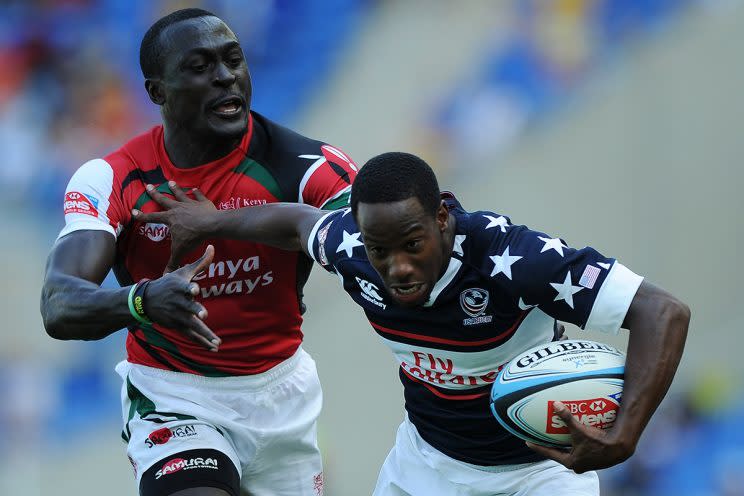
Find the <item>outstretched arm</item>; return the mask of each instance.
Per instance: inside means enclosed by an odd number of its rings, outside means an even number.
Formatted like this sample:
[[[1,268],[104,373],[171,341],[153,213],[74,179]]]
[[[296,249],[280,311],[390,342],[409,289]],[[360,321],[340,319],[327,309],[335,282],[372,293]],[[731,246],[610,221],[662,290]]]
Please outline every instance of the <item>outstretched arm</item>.
[[[73,232],[63,237],[54,245],[48,259],[42,291],[40,308],[45,328],[50,336],[57,339],[98,340],[137,321],[129,311],[128,297],[131,287],[104,289],[99,286],[114,262],[115,238],[108,232],[96,230],[83,230]],[[215,351],[221,340],[202,322],[207,316],[205,307],[192,299],[199,291],[198,285],[191,281],[192,277],[210,263],[215,250],[210,246],[200,259],[175,273],[166,275],[150,282],[144,296],[146,314],[152,321],[169,328],[178,329],[206,347]]]
[[[160,212],[145,213],[135,210],[131,213],[137,221],[168,224],[171,236],[171,255],[167,270],[176,270],[183,256],[192,250],[203,240],[209,238],[221,238],[240,239],[258,242],[289,251],[300,251],[307,252],[307,242],[313,227],[326,212],[308,205],[292,203],[276,203],[220,212],[198,189],[192,190],[193,200],[176,183],[171,181],[169,185],[176,200],[166,197],[149,185],[147,189],[150,196],[165,210]]]
[[[571,430],[572,448],[568,451],[547,448],[528,443],[532,449],[580,473],[612,466],[625,460],[631,456],[645,427],[669,388],[682,355],[690,319],[690,310],[686,305],[669,293],[647,282],[643,282],[636,293],[624,320],[623,327],[630,330],[626,362],[623,395],[617,419],[611,429],[601,430],[580,424],[565,407],[555,410]]]

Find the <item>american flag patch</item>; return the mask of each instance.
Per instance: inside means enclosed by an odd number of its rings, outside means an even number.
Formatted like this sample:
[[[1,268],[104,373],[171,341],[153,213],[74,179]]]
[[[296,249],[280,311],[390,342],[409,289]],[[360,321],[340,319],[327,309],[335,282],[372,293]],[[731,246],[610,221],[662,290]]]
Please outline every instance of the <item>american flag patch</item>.
[[[596,267],[591,265],[587,265],[579,281],[579,285],[584,287],[588,289],[592,289],[595,283],[600,272],[600,269]]]

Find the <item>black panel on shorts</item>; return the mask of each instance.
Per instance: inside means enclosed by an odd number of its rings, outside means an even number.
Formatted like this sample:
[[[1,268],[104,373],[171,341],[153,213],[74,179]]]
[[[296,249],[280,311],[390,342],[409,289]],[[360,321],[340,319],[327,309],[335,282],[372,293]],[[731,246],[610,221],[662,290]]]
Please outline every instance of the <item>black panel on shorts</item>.
[[[195,449],[173,454],[157,462],[142,474],[139,490],[141,496],[161,496],[185,489],[199,487],[213,487],[221,489],[234,496],[239,496],[240,478],[235,466],[229,457],[220,451],[209,449]]]

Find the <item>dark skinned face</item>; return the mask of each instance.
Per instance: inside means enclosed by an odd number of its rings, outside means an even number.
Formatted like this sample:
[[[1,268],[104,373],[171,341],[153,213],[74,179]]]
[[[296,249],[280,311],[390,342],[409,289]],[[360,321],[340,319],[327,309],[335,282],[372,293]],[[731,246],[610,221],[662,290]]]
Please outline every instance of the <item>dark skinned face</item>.
[[[245,57],[234,33],[217,17],[200,17],[179,22],[167,28],[161,33],[160,41],[163,47],[162,60],[162,74],[160,78],[154,78],[147,83],[147,89],[153,102],[162,106],[163,119],[169,131],[190,136],[197,141],[205,139],[237,139],[246,131],[251,97],[251,82]]]
[[[386,203],[359,203],[357,210],[357,220],[363,239],[369,261],[382,279],[389,294],[400,306],[413,307],[423,305],[428,298],[435,284],[446,269],[451,254],[454,225],[450,220],[448,211],[444,205],[440,206],[435,216],[425,212],[418,199],[414,197],[401,201]]]

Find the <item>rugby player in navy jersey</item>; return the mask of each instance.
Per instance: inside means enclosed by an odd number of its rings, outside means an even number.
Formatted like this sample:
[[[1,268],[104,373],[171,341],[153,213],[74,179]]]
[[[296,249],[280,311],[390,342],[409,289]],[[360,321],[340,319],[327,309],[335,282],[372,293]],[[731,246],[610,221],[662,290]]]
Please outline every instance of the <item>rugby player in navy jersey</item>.
[[[236,36],[221,19],[202,9],[183,9],[154,22],[141,41],[140,62],[149,99],[160,108],[163,123],[135,137],[110,154],[83,164],[69,182],[64,201],[65,225],[49,255],[40,308],[48,334],[59,339],[98,340],[127,327],[126,359],[115,368],[122,378],[123,436],[142,496],[220,496],[244,494],[263,496],[317,496],[323,492],[322,460],[316,441],[316,423],[323,398],[314,361],[302,348],[302,290],[313,262],[307,256],[255,243],[232,240],[214,240],[183,256],[187,261],[198,260],[163,276],[171,251],[167,226],[137,221],[129,214],[134,207],[150,213],[159,208],[144,191],[148,183],[169,194],[169,180],[197,187],[223,211],[274,202],[295,201],[328,210],[348,205],[350,185],[358,169],[340,149],[301,135],[275,123],[250,108],[252,89],[247,62]],[[100,283],[112,267],[122,288],[100,288]]]
[[[175,257],[207,238],[224,237],[259,241],[287,250],[303,250],[327,270],[338,275],[351,298],[363,308],[369,322],[397,358],[405,394],[406,417],[398,430],[397,439],[380,472],[374,495],[595,495],[600,492],[596,470],[616,465],[632,455],[642,432],[669,387],[682,354],[690,317],[689,308],[669,293],[649,283],[612,258],[605,257],[592,248],[572,249],[560,239],[512,223],[508,217],[489,211],[465,212],[452,194],[440,192],[434,173],[422,159],[406,153],[387,153],[374,157],[362,168],[352,188],[351,209],[329,213],[304,205],[277,204],[219,213],[198,189],[189,194],[174,185],[175,201],[152,189],[149,194],[167,211],[155,213],[132,212],[140,222],[161,222],[170,226]],[[630,330],[622,407],[613,427],[604,431],[579,423],[561,403],[555,409],[571,431],[572,449],[561,450],[526,444],[508,433],[494,419],[489,408],[489,389],[499,369],[519,352],[554,339],[553,327],[556,320],[571,322],[583,328],[614,333],[622,327]]]

